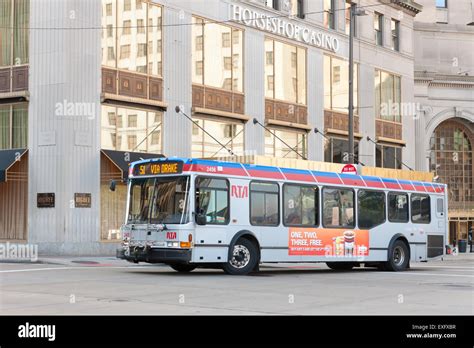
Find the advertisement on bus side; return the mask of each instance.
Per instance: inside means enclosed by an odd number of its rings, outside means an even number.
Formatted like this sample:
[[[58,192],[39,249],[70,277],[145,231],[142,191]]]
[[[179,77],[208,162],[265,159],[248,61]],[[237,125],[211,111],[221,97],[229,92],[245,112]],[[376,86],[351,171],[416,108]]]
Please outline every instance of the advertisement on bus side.
[[[334,229],[291,227],[289,230],[289,241],[288,245],[289,255],[326,256],[337,256],[341,257],[362,256],[368,256],[369,252],[369,230]]]

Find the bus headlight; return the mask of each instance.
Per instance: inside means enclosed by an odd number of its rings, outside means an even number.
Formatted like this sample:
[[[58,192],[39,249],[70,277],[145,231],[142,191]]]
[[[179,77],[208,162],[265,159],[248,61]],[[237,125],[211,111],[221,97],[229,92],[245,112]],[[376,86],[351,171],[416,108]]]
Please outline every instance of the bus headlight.
[[[167,242],[167,246],[170,247],[179,247],[179,242]]]

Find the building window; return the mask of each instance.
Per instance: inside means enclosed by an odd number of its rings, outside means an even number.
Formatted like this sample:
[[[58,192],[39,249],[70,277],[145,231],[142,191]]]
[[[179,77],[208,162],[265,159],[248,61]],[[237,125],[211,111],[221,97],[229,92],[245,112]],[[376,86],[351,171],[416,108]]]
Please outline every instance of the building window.
[[[136,128],[137,126],[137,115],[128,115],[128,127],[131,128]]]
[[[273,65],[273,51],[269,51],[271,52],[266,52],[266,65]]]
[[[131,0],[124,0],[124,5],[123,10],[126,11],[130,11],[131,9]]]
[[[325,148],[324,157],[325,162],[336,163],[349,163],[349,142],[347,139],[335,137],[329,137],[329,140],[326,140],[325,144]],[[358,151],[359,145],[359,141],[355,140],[354,143],[354,157],[355,161],[358,161],[359,152]]]
[[[145,28],[144,19],[138,19],[137,22],[137,32],[141,34],[144,33],[145,33]]]
[[[301,159],[302,157],[307,158],[307,135],[305,131],[286,130],[274,128],[269,128],[272,133],[265,131],[265,156],[284,158]],[[282,139],[289,147],[280,140],[278,138]],[[273,132],[277,137],[272,134]]]
[[[139,109],[124,107],[120,107],[104,104],[102,104],[101,148],[113,150],[157,153],[161,153],[161,122],[163,116],[162,112],[149,111],[145,109]],[[123,117],[126,121],[126,127],[123,127]],[[125,137],[123,144],[122,137]]]
[[[374,105],[376,117],[383,120],[401,123],[401,80],[399,76],[375,69],[375,105]]]
[[[279,226],[279,187],[277,183],[254,182],[250,182],[250,221],[252,225],[265,226]]]
[[[192,35],[193,83],[205,85],[237,92],[243,92],[243,34],[242,30],[234,28],[196,17],[193,17]],[[198,71],[196,62],[203,62],[203,71]]]
[[[109,38],[113,37],[113,31],[114,33],[113,25],[109,24],[108,26],[107,24],[107,37]]]
[[[115,51],[113,47],[108,47],[107,54],[107,59],[110,60],[115,60]]]
[[[123,28],[122,35],[130,35],[131,33],[131,21],[129,20],[127,20],[123,22]]]
[[[473,149],[474,133],[462,123],[451,119],[443,122],[436,128],[431,137],[430,142],[430,170],[434,170],[439,177],[439,181],[448,185],[449,209],[469,211],[474,209],[474,153]]]
[[[225,48],[226,48],[230,47],[231,43],[231,36],[230,32],[225,32],[223,33],[222,34],[222,47]]]
[[[291,103],[306,104],[306,49],[267,38],[265,41],[265,57],[266,61],[265,70],[265,89],[266,97],[280,100]],[[268,84],[268,76],[273,76],[273,86]],[[292,81],[296,78],[296,89],[287,81]]]
[[[399,44],[400,26],[400,22],[396,20],[392,19],[391,21],[391,25],[392,45],[392,50],[399,51]]]
[[[383,46],[383,29],[384,17],[381,13],[374,12],[374,27],[375,41],[377,45],[382,46]]]
[[[323,212],[323,226],[326,227],[347,228],[351,228],[355,227],[354,216],[354,208],[355,204],[354,191],[351,189],[343,189],[324,187],[322,191]]]
[[[402,169],[402,148],[397,146],[380,145],[376,145],[376,167],[388,168],[397,169]]]
[[[313,186],[289,184],[285,184],[283,188],[283,223],[287,226],[314,226],[318,224],[319,196],[319,191],[317,186]]]
[[[430,223],[431,219],[431,215],[430,198],[428,195],[416,194],[411,194],[411,219],[413,223],[422,223],[426,224]]]
[[[224,69],[227,70],[231,70],[232,68],[232,58],[230,57],[224,57]]]
[[[201,61],[196,61],[195,72],[196,75],[203,75],[203,62]]]
[[[103,0],[103,3],[108,2],[105,6],[105,12],[112,14],[102,18],[103,25],[107,28],[107,37],[102,39],[102,46],[107,48],[106,54],[103,54],[102,63],[103,66],[143,73],[155,76],[161,76],[161,72],[159,68],[161,66],[162,56],[161,46],[155,51],[151,48],[147,50],[147,45],[149,42],[160,41],[162,37],[161,19],[162,13],[162,7],[151,2],[139,1],[135,2],[137,11],[131,9],[131,1],[125,2],[121,0]],[[120,48],[120,54],[116,57],[115,51]],[[145,25],[149,27],[145,31]],[[123,23],[117,26],[116,23]],[[123,6],[119,5],[123,2]]]
[[[196,205],[198,213],[205,215],[207,224],[213,224],[224,225],[229,223],[229,185],[228,180],[215,178],[198,177],[196,180]]]
[[[199,119],[197,118],[193,121],[198,124],[193,126],[192,137],[192,157],[197,158],[206,158],[224,156],[228,156],[229,152],[213,139],[209,134],[210,134],[228,149],[237,154],[243,154],[244,148],[244,123],[236,122],[221,121],[212,119]],[[197,125],[205,129],[208,134],[207,134],[201,129]]]
[[[364,190],[358,190],[358,227],[364,229],[369,229],[381,224],[385,222],[385,204],[385,193],[383,192]]]
[[[30,0],[24,0],[20,1],[16,0],[4,0],[0,2],[0,67],[9,66],[25,65],[29,63],[29,18]]]
[[[277,10],[281,9],[279,7],[279,0],[264,0],[265,4],[265,6],[272,8],[276,10]]]
[[[120,55],[120,60],[130,58],[130,45],[125,45],[121,46]]]
[[[447,0],[436,0],[436,7],[439,8],[447,8]]]
[[[113,4],[110,3],[106,4],[106,16],[112,16],[112,5]]]
[[[147,53],[147,45],[146,43],[142,43],[138,45],[138,48],[137,57],[145,57]],[[145,72],[146,74],[146,71]]]
[[[324,26],[331,29],[335,29],[335,0],[324,0]]]
[[[6,104],[0,105],[0,150],[9,149],[27,148],[28,144],[28,104],[24,103],[17,104]]]
[[[304,19],[305,18],[304,0],[292,0],[291,3],[291,15],[295,16],[299,18]]]
[[[349,66],[348,62],[340,59],[325,55],[324,58],[324,109],[347,114],[348,114],[349,86]],[[358,115],[358,64],[354,63],[353,99],[354,113]]]
[[[203,49],[203,36],[201,35],[199,35],[195,37],[195,50],[198,51],[202,51]]]

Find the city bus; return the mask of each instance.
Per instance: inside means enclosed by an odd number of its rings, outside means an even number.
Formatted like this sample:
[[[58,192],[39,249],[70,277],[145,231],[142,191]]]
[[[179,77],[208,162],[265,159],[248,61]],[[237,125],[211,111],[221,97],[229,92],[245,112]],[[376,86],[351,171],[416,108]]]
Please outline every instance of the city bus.
[[[339,173],[276,167],[200,159],[172,158],[141,160],[130,164],[125,224],[121,228],[123,242],[117,252],[117,257],[131,262],[164,263],[179,272],[189,272],[197,268],[221,268],[228,274],[242,275],[258,271],[261,263],[326,263],[332,270],[350,270],[355,267],[374,267],[389,271],[403,271],[410,267],[410,262],[442,257],[445,253],[445,245],[447,238],[447,190],[444,184],[360,175],[356,173]]]

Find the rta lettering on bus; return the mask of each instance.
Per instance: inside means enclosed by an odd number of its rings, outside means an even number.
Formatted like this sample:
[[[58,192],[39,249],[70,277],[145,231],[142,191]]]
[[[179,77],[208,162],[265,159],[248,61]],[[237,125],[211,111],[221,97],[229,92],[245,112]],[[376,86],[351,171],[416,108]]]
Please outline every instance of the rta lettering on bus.
[[[410,262],[427,261],[444,255],[447,231],[447,190],[444,184],[367,176],[360,175],[355,166],[346,166],[341,173],[316,171],[197,159],[163,158],[138,161],[130,164],[125,224],[121,227],[123,242],[117,253],[117,257],[133,262],[164,263],[180,272],[189,272],[199,267],[220,268],[230,274],[245,274],[257,270],[261,263],[325,262],[333,270],[347,270],[361,266],[391,271],[402,271],[409,268]]]

